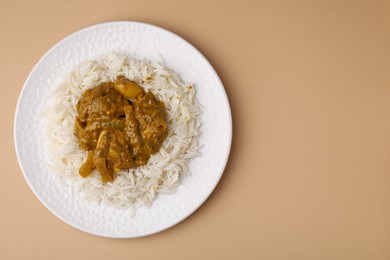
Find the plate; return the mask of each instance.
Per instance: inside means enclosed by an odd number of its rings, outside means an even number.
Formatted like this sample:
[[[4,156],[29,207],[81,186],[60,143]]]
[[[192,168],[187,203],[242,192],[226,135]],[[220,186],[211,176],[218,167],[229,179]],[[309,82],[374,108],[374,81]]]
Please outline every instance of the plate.
[[[220,79],[214,69],[202,54],[188,42],[171,32],[153,25],[136,22],[110,22],[92,26],[79,31],[62,40],[45,54],[34,67],[27,79],[20,94],[15,115],[14,134],[17,157],[25,179],[36,196],[54,215],[75,228],[99,236],[115,238],[130,238],[144,236],[162,231],[180,222],[190,215],[204,203],[216,186],[222,175],[228,159],[232,137],[232,123],[230,107],[226,93]],[[45,106],[49,95],[60,81],[62,75],[84,60],[93,58],[110,51],[125,53],[135,58],[156,59],[160,54],[164,57],[167,66],[179,73],[182,79],[187,82],[193,82],[196,88],[198,99],[203,109],[200,143],[202,146],[201,155],[191,161],[190,166],[191,175],[185,179],[174,194],[166,195],[159,195],[150,208],[141,207],[137,209],[135,217],[131,216],[127,210],[116,209],[80,199],[61,183],[56,175],[50,171],[45,161],[45,155],[41,144],[44,139],[41,111]]]

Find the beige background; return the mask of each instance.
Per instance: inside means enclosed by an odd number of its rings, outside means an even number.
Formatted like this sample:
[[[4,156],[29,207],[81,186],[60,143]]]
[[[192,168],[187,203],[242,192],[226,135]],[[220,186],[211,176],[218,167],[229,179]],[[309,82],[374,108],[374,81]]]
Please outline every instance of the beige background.
[[[390,1],[150,1],[145,0],[129,1],[11,1],[1,0],[0,5],[0,76],[1,167],[0,196],[0,259],[390,259]],[[191,42],[207,57],[220,75],[230,99],[234,123],[234,137],[230,160],[220,183],[210,198],[197,212],[180,224],[162,233],[139,239],[118,240],[96,237],[74,229],[55,217],[39,202],[25,182],[15,156],[13,140],[13,119],[17,98],[28,74],[38,60],[47,50],[64,37],[86,26],[113,20],[131,20],[152,23],[170,30]]]

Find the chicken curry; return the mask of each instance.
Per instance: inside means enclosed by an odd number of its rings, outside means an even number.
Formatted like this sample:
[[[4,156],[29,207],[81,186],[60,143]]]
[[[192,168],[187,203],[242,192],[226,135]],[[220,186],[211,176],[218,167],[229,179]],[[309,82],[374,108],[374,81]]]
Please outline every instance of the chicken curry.
[[[78,114],[75,119],[75,134],[78,139],[81,148],[88,151],[87,159],[84,164],[80,167],[79,172],[82,177],[87,177],[96,169],[99,171],[102,181],[107,182],[113,181],[115,174],[121,170],[132,168],[146,164],[152,154],[156,153],[160,148],[168,133],[165,107],[163,103],[157,100],[155,96],[150,92],[145,92],[139,85],[123,76],[118,76],[114,82],[106,82],[86,91],[82,96],[76,106]]]

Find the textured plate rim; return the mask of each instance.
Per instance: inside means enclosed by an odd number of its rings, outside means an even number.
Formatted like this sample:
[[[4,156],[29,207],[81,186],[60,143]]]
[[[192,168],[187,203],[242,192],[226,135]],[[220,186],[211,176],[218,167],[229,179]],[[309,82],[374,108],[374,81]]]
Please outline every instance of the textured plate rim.
[[[226,91],[219,76],[211,64],[199,50],[186,40],[180,36],[166,29],[152,24],[135,21],[112,21],[88,26],[70,34],[61,40],[48,50],[36,63],[26,79],[20,92],[16,106],[14,117],[14,143],[17,160],[25,180],[30,188],[38,199],[51,213],[64,222],[74,228],[89,234],[107,238],[115,238],[122,239],[143,237],[158,233],[168,229],[183,221],[190,216],[203,205],[215,189],[219,182],[224,172],[230,155],[233,131],[232,122],[232,117],[230,105]],[[54,52],[64,43],[74,36],[89,30],[109,25],[115,25],[118,24],[136,24],[154,28],[170,35],[185,44],[198,54],[199,56],[205,63],[218,81],[218,87],[221,87],[223,95],[222,97],[227,105],[228,114],[227,121],[229,128],[225,130],[228,131],[227,150],[220,172],[217,177],[216,181],[212,188],[210,189],[208,194],[205,194],[204,199],[196,206],[181,218],[172,222],[168,225],[159,229],[137,235],[109,235],[89,230],[70,221],[64,218],[43,201],[43,200],[38,194],[34,186],[30,182],[26,174],[27,171],[21,162],[18,139],[17,128],[17,120],[22,99],[28,86],[30,79],[34,74],[39,66],[48,56]]]

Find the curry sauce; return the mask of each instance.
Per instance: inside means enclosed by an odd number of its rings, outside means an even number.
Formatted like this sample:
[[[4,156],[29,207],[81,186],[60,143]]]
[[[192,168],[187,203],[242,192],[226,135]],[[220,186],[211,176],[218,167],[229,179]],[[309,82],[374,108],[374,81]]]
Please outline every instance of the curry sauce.
[[[81,149],[88,151],[87,158],[85,162],[80,168],[79,172],[82,177],[87,177],[96,169],[99,171],[102,181],[107,182],[113,181],[116,173],[122,170],[132,168],[146,164],[152,154],[156,153],[160,148],[168,133],[165,105],[157,99],[151,92],[146,92],[138,85],[123,76],[118,76],[114,82],[106,82],[84,92],[76,106],[78,114],[75,119],[75,125],[74,132],[78,139]]]

